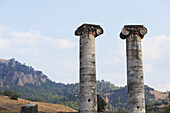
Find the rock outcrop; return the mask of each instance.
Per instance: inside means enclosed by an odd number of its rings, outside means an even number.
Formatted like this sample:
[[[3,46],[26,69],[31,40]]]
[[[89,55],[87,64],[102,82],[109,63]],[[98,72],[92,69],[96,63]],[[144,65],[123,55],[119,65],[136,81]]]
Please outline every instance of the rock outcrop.
[[[45,75],[40,71],[35,71],[30,65],[30,67],[20,63],[13,58],[13,59],[8,60],[0,59],[0,87],[3,87],[4,86],[3,82],[6,81],[13,83],[11,84],[16,84],[22,86],[26,85],[24,84],[28,84],[31,83],[29,84],[42,85],[40,84],[46,82],[47,78],[48,79],[46,75]]]

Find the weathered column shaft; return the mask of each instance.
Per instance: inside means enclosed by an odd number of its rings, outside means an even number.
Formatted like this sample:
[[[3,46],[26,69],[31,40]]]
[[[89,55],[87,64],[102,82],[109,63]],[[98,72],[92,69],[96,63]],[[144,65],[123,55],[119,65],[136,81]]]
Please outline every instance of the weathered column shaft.
[[[142,53],[141,40],[146,33],[148,31],[143,26],[139,25],[131,25],[127,26],[124,26],[120,35],[122,39],[125,39],[126,37],[126,46],[127,64],[127,86],[128,104],[127,102],[128,108],[128,113],[145,113],[145,105],[144,88],[143,71],[142,57]]]
[[[95,57],[95,37],[93,35],[87,34],[80,36],[80,90],[81,102],[80,104],[81,110],[85,111],[87,110],[92,112],[96,112],[97,108],[97,98],[96,93],[97,95],[96,88],[96,74]]]
[[[103,31],[100,27],[101,26],[95,25],[84,24],[78,28],[75,33],[76,35],[80,35],[80,112],[83,113],[96,113],[97,111],[97,97],[96,80],[96,73],[95,56],[95,37],[96,37],[104,32]]]
[[[142,60],[141,40],[141,37],[139,35],[133,34],[126,39],[127,49],[126,47],[127,55],[127,75],[128,97],[128,103],[129,113],[144,113],[145,109],[144,89],[143,71]]]

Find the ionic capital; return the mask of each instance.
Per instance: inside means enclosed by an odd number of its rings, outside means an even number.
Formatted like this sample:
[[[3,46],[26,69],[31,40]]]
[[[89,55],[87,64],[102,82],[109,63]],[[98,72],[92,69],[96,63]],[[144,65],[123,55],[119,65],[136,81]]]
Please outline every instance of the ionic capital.
[[[86,24],[84,24],[77,28],[76,32],[75,30],[75,34],[76,36],[80,36],[84,34],[91,34],[95,36],[93,37],[96,37],[102,34],[103,34],[103,30],[100,26],[100,25]]]
[[[125,25],[122,29],[122,30],[120,34],[120,38],[122,39],[126,39],[126,37],[132,34],[138,34],[143,40],[144,35],[147,33],[147,29],[144,27],[142,26],[144,25]]]

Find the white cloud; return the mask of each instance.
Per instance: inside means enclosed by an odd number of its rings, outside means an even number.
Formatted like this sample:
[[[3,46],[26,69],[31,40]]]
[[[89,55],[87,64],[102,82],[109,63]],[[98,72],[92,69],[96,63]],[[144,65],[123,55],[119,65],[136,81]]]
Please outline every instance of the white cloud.
[[[17,32],[15,31],[9,32],[9,35],[12,37],[8,37],[13,45],[13,46],[17,46],[16,45],[21,47],[22,48],[23,46],[32,47],[38,47],[38,46],[41,41],[41,36],[39,32],[37,31],[30,30],[29,32]]]
[[[144,47],[143,51],[144,49],[144,54],[146,58],[154,58],[158,59],[156,58],[166,57],[165,54],[166,54],[165,51],[168,52],[170,47],[170,37],[168,37],[165,35],[162,35],[154,37],[144,39],[143,44],[143,49]]]
[[[14,31],[10,32],[11,35],[15,37],[22,38],[36,38],[40,37],[40,33],[37,31],[31,30],[28,32],[20,32]]]
[[[0,36],[0,49],[2,49],[6,48],[10,46],[10,40],[7,38],[1,38]]]
[[[150,73],[154,70],[152,69],[154,69],[152,64],[146,64],[145,68],[145,72]]]
[[[155,86],[155,87],[157,90],[165,92],[166,91],[170,91],[170,83],[160,83]]]
[[[78,69],[78,64],[74,65],[76,64],[67,63],[69,64],[66,64],[66,66],[67,68]]]
[[[120,43],[118,44],[119,48],[116,50],[109,51],[121,57],[125,57],[123,56],[127,54],[125,54],[126,49],[125,51],[126,47],[125,49],[126,44],[125,46],[124,43]]]
[[[54,47],[57,48],[65,49],[74,47],[75,45],[76,44],[66,39],[56,39],[45,36],[42,36],[43,41],[45,41]]]
[[[125,61],[123,59],[125,58],[126,52],[125,54],[126,50],[124,46],[124,43],[120,43],[118,44],[119,48],[115,50],[116,49],[110,49],[109,52],[112,57],[110,57],[112,61],[113,59],[115,63],[118,63],[122,61],[122,60]]]
[[[47,73],[48,76],[54,80],[65,81],[69,81],[73,80],[74,83],[76,81],[75,77],[71,77],[75,79],[71,79],[67,80],[63,79],[63,75],[65,77],[72,75],[75,75],[75,71],[77,74],[77,65],[76,61],[72,56],[70,59],[71,54],[70,54],[73,49],[76,45],[75,43],[70,40],[66,39],[60,39],[42,35],[39,31],[31,30],[24,32],[14,30],[10,28],[2,32],[0,32],[0,50],[1,58],[16,58],[19,62],[24,63],[24,62],[32,66],[36,69],[43,70],[44,73]]]
[[[33,52],[36,49],[37,50],[43,51],[42,47],[50,48],[65,49],[73,48],[75,45],[76,44],[67,39],[57,39],[41,35],[38,31],[31,30],[27,32],[10,31],[5,34],[5,37],[1,35],[5,33],[1,33],[0,36],[0,49],[16,49],[16,51],[20,50],[22,53],[26,52],[26,50],[31,52],[31,48]]]
[[[0,24],[0,33],[2,33],[9,29],[9,27],[7,26],[3,26],[5,25]]]
[[[27,54],[39,56],[42,55],[42,52],[37,49],[27,48],[20,48],[19,50],[18,48],[18,53],[21,55],[29,55]]]

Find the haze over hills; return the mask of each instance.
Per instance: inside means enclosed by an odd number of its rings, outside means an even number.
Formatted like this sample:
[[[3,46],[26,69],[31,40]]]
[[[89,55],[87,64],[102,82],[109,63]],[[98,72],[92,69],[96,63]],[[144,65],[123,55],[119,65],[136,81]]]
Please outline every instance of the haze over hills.
[[[79,109],[79,83],[66,84],[53,82],[45,75],[40,71],[33,70],[35,69],[30,66],[26,66],[25,64],[22,64],[17,61],[13,58],[14,59],[6,60],[0,59],[0,90],[4,90],[8,89],[12,90],[21,94],[21,98],[22,98],[34,101],[40,101],[61,104],[71,107],[77,110]],[[103,80],[97,82],[97,88],[98,94],[99,94],[105,99],[108,104],[108,109],[111,109],[113,112],[113,108],[118,111],[125,111],[127,108],[126,102],[127,100],[126,87],[120,87]],[[145,97],[146,105],[152,105],[156,102],[163,102],[161,101],[167,99],[168,94],[164,92],[160,92],[153,89],[148,86],[145,86]]]

